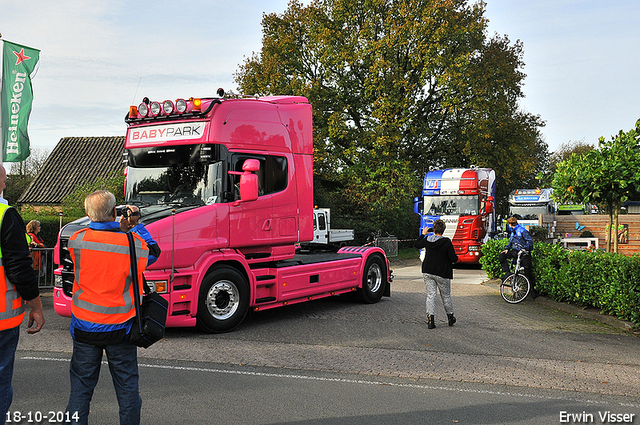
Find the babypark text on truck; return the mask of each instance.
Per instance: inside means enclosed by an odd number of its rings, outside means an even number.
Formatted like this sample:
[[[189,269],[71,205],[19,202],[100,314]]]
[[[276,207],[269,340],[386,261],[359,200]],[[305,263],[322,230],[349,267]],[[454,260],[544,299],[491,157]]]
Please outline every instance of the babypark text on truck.
[[[125,199],[127,204],[137,205],[141,212],[141,221],[162,249],[162,255],[144,273],[146,281],[169,302],[167,327],[196,326],[208,332],[227,332],[241,323],[249,309],[257,311],[355,291],[364,303],[375,303],[390,293],[391,271],[383,250],[373,247],[343,247],[337,251],[316,253],[312,249],[296,250],[296,244],[313,240],[313,219],[312,108],[306,98],[293,96],[249,97],[226,97],[221,89],[218,97],[158,102],[145,101],[127,114]],[[73,267],[67,247],[68,238],[77,230],[88,225],[88,217],[69,224],[62,229],[55,251],[55,261],[58,265],[53,305],[59,314],[70,317],[73,276]]]
[[[480,254],[480,246],[496,232],[496,223],[494,206],[495,192],[495,172],[491,169],[474,167],[467,169],[455,169],[431,170],[425,175],[422,193],[422,198],[414,198],[414,212],[421,216],[420,233],[424,227],[432,228],[434,220],[441,219],[447,224],[444,236],[450,238],[460,262],[475,264],[479,262]],[[425,255],[421,251],[421,258]]]

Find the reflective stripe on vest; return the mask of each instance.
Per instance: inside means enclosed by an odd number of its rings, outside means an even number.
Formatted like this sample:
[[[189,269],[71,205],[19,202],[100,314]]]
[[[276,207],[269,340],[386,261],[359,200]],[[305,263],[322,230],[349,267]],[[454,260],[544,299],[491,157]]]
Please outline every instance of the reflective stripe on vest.
[[[75,317],[95,323],[106,324],[122,323],[135,315],[135,308],[133,302],[132,280],[128,240],[124,233],[107,231],[97,231],[89,229],[84,229],[75,233],[69,240],[69,246],[75,270],[75,276],[72,311]],[[142,272],[146,266],[146,260],[148,256],[148,249],[141,238],[134,236],[140,283],[142,280]],[[117,303],[112,299],[86,299],[100,296],[105,288],[109,290],[119,290]],[[106,263],[109,267],[109,276],[95,276],[96,268],[103,267]],[[119,283],[121,289],[113,288],[113,278],[124,278],[124,284]],[[86,239],[102,239],[105,235],[112,241],[104,242]],[[94,264],[95,260],[102,264]],[[110,295],[114,295],[115,291],[111,291]],[[94,257],[97,253],[101,258]]]
[[[23,319],[25,310],[25,303],[20,296],[12,282],[10,282],[5,273],[4,266],[2,259],[2,252],[0,246],[0,330],[10,329],[20,325]],[[11,207],[4,204],[0,204],[0,229],[6,210]]]

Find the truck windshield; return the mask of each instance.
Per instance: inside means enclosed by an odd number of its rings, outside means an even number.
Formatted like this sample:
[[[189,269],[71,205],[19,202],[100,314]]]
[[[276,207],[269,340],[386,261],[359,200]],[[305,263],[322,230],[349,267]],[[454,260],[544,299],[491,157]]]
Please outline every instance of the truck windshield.
[[[510,206],[509,215],[511,216],[518,215],[521,219],[525,220],[529,220],[538,219],[538,214],[549,214],[547,204],[542,205],[530,206]]]
[[[145,168],[128,167],[125,192],[126,203],[132,203],[138,202],[144,205],[161,205],[166,204],[188,206],[208,205],[222,202],[223,180],[222,161],[209,164],[205,163],[183,164],[178,164],[165,167]]]
[[[424,196],[424,214],[433,216],[442,215],[478,215],[479,198],[477,195],[453,195],[449,196]]]

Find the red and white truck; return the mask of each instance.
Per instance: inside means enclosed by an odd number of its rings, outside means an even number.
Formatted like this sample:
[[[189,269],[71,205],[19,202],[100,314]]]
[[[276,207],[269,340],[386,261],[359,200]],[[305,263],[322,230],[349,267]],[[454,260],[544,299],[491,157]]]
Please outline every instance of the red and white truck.
[[[420,233],[424,227],[432,227],[434,221],[441,218],[446,224],[445,236],[451,239],[460,263],[478,264],[480,256],[480,245],[496,232],[496,222],[494,205],[495,195],[495,173],[492,169],[475,167],[465,169],[461,168],[437,170],[431,170],[425,175],[421,197],[414,200],[414,212],[421,216]]]
[[[125,119],[128,126],[125,144],[126,167],[125,200],[141,209],[141,220],[162,250],[162,255],[144,272],[145,280],[169,302],[167,327],[197,326],[207,332],[227,332],[241,323],[249,309],[257,311],[355,291],[364,303],[375,303],[389,294],[392,273],[383,250],[373,247],[344,247],[332,252],[314,250],[312,246],[296,249],[301,242],[312,241],[314,236],[312,108],[306,98],[295,96],[273,96],[265,97],[227,96],[220,89],[217,97],[157,102],[144,101],[138,106],[132,106]],[[60,315],[70,316],[73,267],[67,248],[68,238],[78,229],[88,225],[88,217],[69,224],[62,229],[54,254],[58,267],[54,292],[54,308]]]

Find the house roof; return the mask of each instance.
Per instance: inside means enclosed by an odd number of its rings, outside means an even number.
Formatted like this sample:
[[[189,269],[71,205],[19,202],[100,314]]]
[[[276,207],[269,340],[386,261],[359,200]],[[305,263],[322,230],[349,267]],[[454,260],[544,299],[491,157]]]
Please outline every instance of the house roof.
[[[48,157],[39,172],[18,200],[18,204],[45,205],[59,205],[65,197],[74,191],[77,187],[100,178],[108,178],[113,176],[114,171],[123,170],[124,136],[114,136],[112,137],[70,137],[62,138]]]

